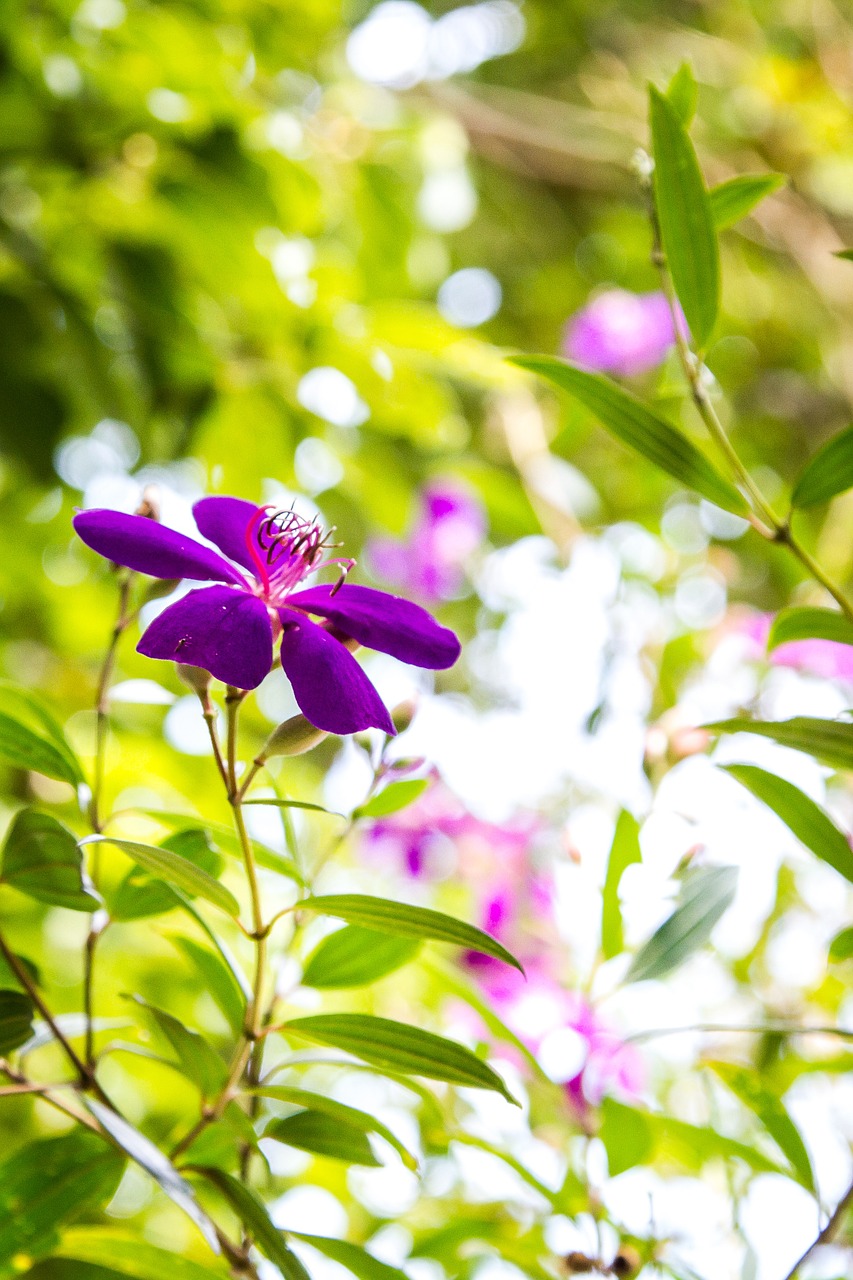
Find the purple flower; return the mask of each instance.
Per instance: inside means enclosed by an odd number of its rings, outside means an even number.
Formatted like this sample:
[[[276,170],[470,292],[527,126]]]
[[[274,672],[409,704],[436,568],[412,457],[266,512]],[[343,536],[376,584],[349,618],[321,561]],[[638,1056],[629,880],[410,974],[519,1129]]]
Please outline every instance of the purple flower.
[[[466,491],[451,481],[437,481],[423,490],[419,515],[407,541],[379,538],[372,540],[366,548],[371,565],[378,575],[428,602],[437,602],[457,596],[463,581],[465,561],[482,540],[485,530],[485,520],[480,503]]]
[[[663,293],[634,294],[621,289],[610,289],[601,293],[569,320],[563,339],[563,352],[570,359],[589,370],[632,376],[651,370],[662,362],[675,343],[675,330],[669,305]]]
[[[136,647],[145,656],[199,666],[224,683],[243,689],[256,688],[272,668],[274,643],[280,638],[280,660],[302,712],[318,729],[345,735],[373,726],[395,733],[389,713],[350,650],[356,642],[425,669],[443,669],[453,665],[461,649],[455,635],[418,606],[381,591],[350,584],[323,585],[297,590],[305,578],[332,564],[353,564],[324,556],[330,545],[319,525],[296,514],[230,497],[207,497],[194,504],[193,512],[200,534],[224,553],[144,517],[103,509],[79,512],[72,523],[84,543],[110,561],[155,578],[206,581],[218,584],[193,590],[157,615]]]
[[[787,667],[829,679],[839,679],[853,683],[853,646],[838,642],[814,638],[787,642],[776,647],[770,654],[766,656],[766,646],[773,618],[772,614],[752,614],[737,628],[755,644],[755,657],[768,657],[772,665]]]

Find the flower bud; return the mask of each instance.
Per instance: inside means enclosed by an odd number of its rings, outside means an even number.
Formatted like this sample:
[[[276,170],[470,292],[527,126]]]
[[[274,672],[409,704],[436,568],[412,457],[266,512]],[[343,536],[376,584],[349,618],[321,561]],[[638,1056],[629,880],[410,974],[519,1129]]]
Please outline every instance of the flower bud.
[[[276,755],[292,756],[304,753],[312,749],[328,736],[326,731],[319,729],[308,721],[305,716],[298,714],[280,724],[269,737],[257,758],[262,761]]]
[[[146,587],[142,597],[141,603],[144,604],[169,595],[178,587],[181,579],[153,579]]]
[[[403,701],[396,705],[391,712],[392,721],[398,733],[402,733],[409,728],[416,714],[418,707],[418,702],[416,698],[411,698]]]
[[[208,689],[211,679],[210,673],[203,669],[189,664],[176,663],[176,672],[179,678],[195,692],[200,695],[204,695]]]
[[[160,512],[159,492],[157,486],[148,484],[144,487],[140,503],[134,514],[159,522],[161,517]]]
[[[627,1278],[627,1280],[636,1275],[643,1262],[635,1248],[623,1245],[611,1264],[611,1271],[614,1276]]]
[[[596,1264],[594,1260],[586,1255],[579,1251],[573,1251],[566,1256],[565,1261],[566,1266],[570,1274],[580,1274],[589,1273],[596,1269]]]

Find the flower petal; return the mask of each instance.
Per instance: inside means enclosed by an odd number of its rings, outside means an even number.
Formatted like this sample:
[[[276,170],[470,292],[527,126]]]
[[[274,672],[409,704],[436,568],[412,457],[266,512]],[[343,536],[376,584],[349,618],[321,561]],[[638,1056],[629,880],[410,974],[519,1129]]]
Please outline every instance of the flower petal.
[[[298,706],[313,725],[328,732],[343,735],[358,732],[370,727],[377,727],[390,734],[396,733],[389,713],[367,676],[347,648],[328,631],[296,611],[284,608],[278,611],[284,628],[281,645],[281,665],[292,685]]]
[[[202,536],[213,542],[225,555],[254,574],[255,564],[247,547],[245,535],[248,523],[258,510],[257,505],[245,500],[227,496],[210,496],[197,501],[192,508],[196,524]]]
[[[112,562],[156,578],[173,579],[211,580],[244,584],[244,577],[218,553],[189,537],[148,518],[107,509],[93,509],[77,513],[72,521],[75,530],[85,544]]]
[[[439,625],[426,610],[406,600],[378,590],[359,585],[345,584],[333,595],[333,587],[326,585],[307,589],[288,597],[288,605],[328,618],[341,631],[367,647],[384,652],[413,665],[431,669],[443,669],[453,665],[460,653],[460,643],[452,631]]]
[[[171,660],[200,667],[225,683],[241,689],[252,689],[258,686],[271,669],[273,655],[272,628],[266,606],[254,596],[222,585],[193,590],[159,614],[146,630],[137,647],[138,651],[148,657]]]

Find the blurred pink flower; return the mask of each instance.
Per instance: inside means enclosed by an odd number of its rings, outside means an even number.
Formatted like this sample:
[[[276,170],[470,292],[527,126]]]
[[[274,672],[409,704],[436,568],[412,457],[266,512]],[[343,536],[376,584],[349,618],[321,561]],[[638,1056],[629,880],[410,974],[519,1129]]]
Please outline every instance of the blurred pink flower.
[[[766,648],[773,617],[770,613],[749,614],[737,627],[754,645],[753,657],[767,659],[772,665],[783,666],[830,679],[840,679],[853,682],[853,647],[839,642],[817,639],[806,639],[782,644],[767,655]]]
[[[371,539],[366,548],[368,560],[376,575],[424,601],[435,603],[457,596],[463,583],[465,563],[482,540],[485,532],[485,516],[481,505],[475,497],[454,481],[434,481],[421,494],[421,509],[406,541],[383,538]]]
[[[564,333],[562,348],[566,357],[589,370],[632,376],[651,370],[662,362],[675,343],[675,330],[668,302],[662,292],[638,294],[615,288],[602,292],[569,320]]]

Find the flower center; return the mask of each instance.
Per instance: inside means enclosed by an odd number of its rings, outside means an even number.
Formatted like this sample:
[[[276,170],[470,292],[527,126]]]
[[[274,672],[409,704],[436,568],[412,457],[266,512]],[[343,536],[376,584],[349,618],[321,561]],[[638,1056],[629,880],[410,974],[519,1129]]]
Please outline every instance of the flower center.
[[[272,607],[281,605],[289,594],[309,575],[331,564],[340,564],[344,567],[336,591],[355,561],[324,557],[325,552],[342,544],[330,541],[334,528],[324,531],[318,521],[307,519],[291,509],[277,510],[271,503],[258,508],[246,528],[246,544],[255,569],[261,597]]]

